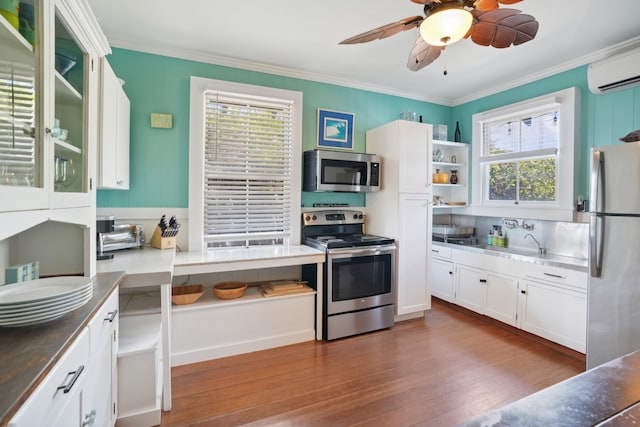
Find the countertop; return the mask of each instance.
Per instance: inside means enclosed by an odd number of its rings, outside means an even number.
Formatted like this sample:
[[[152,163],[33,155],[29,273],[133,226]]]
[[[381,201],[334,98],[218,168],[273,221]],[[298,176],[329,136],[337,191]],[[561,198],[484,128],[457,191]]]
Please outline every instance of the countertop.
[[[622,357],[571,378],[526,397],[504,407],[487,413],[462,423],[460,427],[495,426],[546,427],[548,426],[579,427],[598,425],[611,426],[636,425],[640,412],[640,351]]]
[[[90,321],[96,311],[107,299],[124,278],[124,273],[120,271],[106,274],[97,274],[93,280],[93,296],[85,305],[52,321],[36,325],[12,328],[0,326],[0,386],[0,426],[5,426],[13,415],[40,383],[73,341]]]
[[[100,260],[96,261],[97,272],[101,273],[117,271],[125,271],[126,275],[121,285],[123,287],[138,287],[151,286],[161,284],[171,284],[175,258],[175,249],[159,249],[153,248],[147,245],[141,249],[137,248],[126,249],[113,252],[114,256],[112,259]]]
[[[544,265],[552,266],[586,272],[588,271],[588,260],[585,258],[576,258],[548,253],[544,254],[540,254],[536,252],[526,251],[513,248],[503,248],[494,246],[476,245],[465,245],[437,242],[433,241],[431,245],[447,247],[454,249],[497,256],[504,258]]]
[[[174,271],[175,275],[221,272],[249,268],[266,268],[306,264],[325,263],[325,252],[303,245],[290,245],[288,246],[273,246],[242,248],[220,249],[199,252],[181,252],[176,254]]]
[[[305,245],[291,245],[289,246],[273,246],[242,248],[218,249],[207,251],[177,252],[173,249],[157,249],[147,246],[140,249],[130,249],[118,251],[114,251],[114,258],[106,260],[97,260],[97,272],[126,271],[126,276],[121,287],[147,286],[171,283],[172,276],[205,273],[209,273],[247,269],[279,267],[284,266],[323,263],[325,259],[325,253]]]

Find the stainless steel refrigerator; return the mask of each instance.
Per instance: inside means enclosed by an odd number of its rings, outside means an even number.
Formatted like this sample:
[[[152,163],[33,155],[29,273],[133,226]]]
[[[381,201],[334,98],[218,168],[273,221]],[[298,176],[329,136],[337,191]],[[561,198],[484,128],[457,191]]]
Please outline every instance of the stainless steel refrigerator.
[[[640,349],[640,142],[616,144],[592,149],[590,177],[589,274],[587,344],[587,370],[634,351]]]

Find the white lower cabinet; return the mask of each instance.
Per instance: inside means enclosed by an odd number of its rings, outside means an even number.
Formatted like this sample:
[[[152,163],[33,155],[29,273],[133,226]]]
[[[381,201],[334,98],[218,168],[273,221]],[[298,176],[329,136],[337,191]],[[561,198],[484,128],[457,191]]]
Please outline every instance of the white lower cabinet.
[[[117,414],[117,397],[115,393],[117,389],[117,362],[119,315],[119,293],[116,289],[90,322],[88,327],[90,335],[90,368],[87,374],[87,385],[84,389],[82,404],[82,416],[84,425],[96,427],[109,427],[115,425]]]
[[[587,302],[587,272],[579,270],[546,265],[456,249],[452,250],[447,246],[433,245],[432,259],[432,269],[431,284],[433,295],[447,300],[448,281],[446,277],[448,268],[453,264],[454,297],[452,302],[475,312],[482,314],[567,347],[582,353],[586,351]],[[443,289],[440,293],[434,289]]]
[[[558,285],[530,280],[524,280],[521,292],[521,328],[526,331],[545,338],[585,354],[586,348],[587,295],[587,293],[559,286]]]
[[[82,424],[81,413],[82,392],[87,374],[86,370],[89,362],[89,338],[88,329],[85,328],[46,377],[22,406],[9,423],[9,427],[56,426],[64,427],[69,426],[77,427]]]
[[[449,302],[454,302],[454,279],[453,271],[454,269],[453,262],[431,257],[431,295]]]
[[[73,342],[8,424],[11,427],[30,427],[37,426],[76,427],[81,426],[110,427],[115,424],[115,411],[113,395],[115,363],[114,355],[117,342],[113,337],[117,336],[118,316],[118,291],[116,290],[96,313],[90,322]]]
[[[456,303],[471,310],[511,325],[516,327],[517,321],[518,295],[518,282],[517,278],[468,266],[458,265],[456,271]]]

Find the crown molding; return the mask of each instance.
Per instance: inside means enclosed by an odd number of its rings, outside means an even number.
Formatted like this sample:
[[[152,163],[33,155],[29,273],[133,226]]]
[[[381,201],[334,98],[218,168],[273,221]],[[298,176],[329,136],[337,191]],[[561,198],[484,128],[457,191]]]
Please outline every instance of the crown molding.
[[[383,86],[367,84],[357,81],[290,68],[275,65],[249,61],[191,50],[164,48],[142,44],[132,43],[128,41],[113,39],[110,46],[114,47],[186,60],[190,60],[222,66],[258,72],[340,86],[410,99],[442,105],[448,105],[451,101],[443,98],[425,97],[420,97],[413,93],[409,93]]]
[[[497,85],[474,93],[464,97],[453,99],[417,96],[413,93],[409,93],[383,86],[367,84],[357,81],[285,67],[211,54],[199,51],[180,49],[164,48],[115,39],[111,41],[111,46],[136,51],[187,60],[281,76],[335,85],[437,104],[443,106],[454,107],[548,77],[602,59],[640,44],[640,36],[627,41],[558,65],[554,67]]]
[[[475,93],[464,97],[451,100],[451,106],[456,106],[489,96],[504,91],[555,75],[605,58],[619,53],[640,45],[640,36],[629,40],[564,63],[537,73],[533,73],[518,79],[513,80]]]

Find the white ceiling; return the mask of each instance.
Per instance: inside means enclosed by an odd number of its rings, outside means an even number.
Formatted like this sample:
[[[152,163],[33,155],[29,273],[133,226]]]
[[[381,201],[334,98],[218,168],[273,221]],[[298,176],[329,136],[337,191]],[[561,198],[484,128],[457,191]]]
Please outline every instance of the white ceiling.
[[[536,39],[525,44],[504,49],[479,46],[464,39],[447,48],[446,54],[416,73],[406,69],[407,58],[417,38],[416,30],[410,30],[387,39],[353,45],[339,45],[340,40],[413,15],[422,15],[422,7],[407,0],[326,0],[311,2],[307,0],[181,0],[88,0],[103,30],[112,46],[213,63],[365,89],[449,105],[455,105],[591,62],[640,41],[640,3],[636,0],[528,0],[506,7],[518,9],[537,18],[540,26]],[[442,75],[445,65],[449,75]]]

